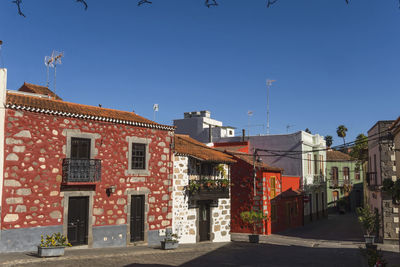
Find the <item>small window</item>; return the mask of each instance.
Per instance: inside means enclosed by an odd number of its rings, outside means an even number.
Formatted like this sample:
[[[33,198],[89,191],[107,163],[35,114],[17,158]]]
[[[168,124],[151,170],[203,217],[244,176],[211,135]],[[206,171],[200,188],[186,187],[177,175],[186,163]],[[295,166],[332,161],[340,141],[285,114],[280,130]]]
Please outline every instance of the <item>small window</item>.
[[[72,137],[71,140],[71,149],[70,158],[73,159],[90,159],[90,155],[91,139],[85,138],[76,138]]]
[[[355,174],[355,180],[360,180],[360,174],[361,173],[357,172]]]
[[[350,172],[348,167],[344,167],[343,170],[343,176],[344,180],[349,180],[349,174]]]
[[[273,204],[271,206],[271,221],[276,221],[277,219],[277,211],[276,206],[277,205]]]
[[[139,169],[140,170],[144,170],[146,167],[146,144],[134,143],[132,143],[132,154],[131,169],[135,169],[135,170]]]
[[[270,197],[271,199],[275,198],[276,194],[276,177],[271,177],[270,180]]]

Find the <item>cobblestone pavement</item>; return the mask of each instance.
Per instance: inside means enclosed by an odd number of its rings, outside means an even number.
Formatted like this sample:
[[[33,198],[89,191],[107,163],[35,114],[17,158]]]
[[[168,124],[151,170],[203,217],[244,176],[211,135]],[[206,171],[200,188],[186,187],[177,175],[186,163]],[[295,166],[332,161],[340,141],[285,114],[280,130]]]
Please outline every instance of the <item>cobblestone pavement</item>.
[[[252,244],[245,242],[215,243],[204,243],[185,245],[180,245],[178,249],[173,251],[166,251],[156,248],[150,248],[142,246],[122,248],[88,249],[68,249],[63,257],[46,259],[38,258],[31,253],[16,253],[0,254],[0,263],[4,266],[36,266],[40,267],[53,266],[68,266],[75,267],[82,266],[86,267],[93,266],[125,266],[129,267],[142,266],[278,266],[358,266],[365,266],[365,261],[361,255],[359,247],[362,243],[362,233],[354,215],[349,214],[338,216],[334,215],[325,220],[320,221],[304,227],[292,230],[280,235],[262,236],[260,244]],[[247,235],[232,235],[237,240],[247,241]],[[397,263],[397,254],[390,252],[394,259]]]
[[[68,266],[72,267],[83,266],[336,266],[363,266],[363,261],[357,248],[339,248],[307,247],[288,245],[256,244],[252,244],[241,242],[233,242],[215,245],[213,244],[201,244],[200,248],[182,246],[180,249],[168,252],[157,249],[149,249],[144,253],[140,253],[106,254],[101,254],[89,256],[88,255],[74,256],[70,253],[62,258],[44,259],[36,258],[29,260],[12,261],[3,263],[7,266]]]

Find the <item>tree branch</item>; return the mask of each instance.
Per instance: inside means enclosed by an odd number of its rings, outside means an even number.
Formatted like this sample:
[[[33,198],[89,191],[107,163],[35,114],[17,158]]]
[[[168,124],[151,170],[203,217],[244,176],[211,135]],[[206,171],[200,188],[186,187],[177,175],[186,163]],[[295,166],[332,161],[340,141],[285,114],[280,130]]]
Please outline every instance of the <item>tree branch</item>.
[[[22,13],[21,8],[21,6],[22,0],[15,0],[11,2],[15,3],[17,5],[18,13],[20,16],[26,17],[24,13]]]
[[[88,5],[85,0],[76,0],[76,2],[80,2],[84,5],[84,9],[87,10],[88,9]]]
[[[209,8],[211,6],[218,6],[218,4],[216,0],[205,0],[205,5]]]
[[[147,0],[141,0],[138,2],[138,6],[142,6],[141,5],[146,3],[147,4],[151,4],[153,3]]]

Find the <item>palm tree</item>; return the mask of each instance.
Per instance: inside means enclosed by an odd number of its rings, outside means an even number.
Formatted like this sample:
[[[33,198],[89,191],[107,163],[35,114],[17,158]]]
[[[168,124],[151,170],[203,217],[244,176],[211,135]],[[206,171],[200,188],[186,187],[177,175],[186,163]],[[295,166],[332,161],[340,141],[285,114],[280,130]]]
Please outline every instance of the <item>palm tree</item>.
[[[333,142],[333,137],[329,135],[326,135],[328,136],[324,136],[326,137],[324,138],[326,142],[326,146],[329,148],[330,148]]]
[[[349,130],[345,127],[347,126],[341,125],[339,125],[337,129],[337,133],[338,137],[339,137],[343,138],[344,144],[345,146],[345,142],[346,132]]]

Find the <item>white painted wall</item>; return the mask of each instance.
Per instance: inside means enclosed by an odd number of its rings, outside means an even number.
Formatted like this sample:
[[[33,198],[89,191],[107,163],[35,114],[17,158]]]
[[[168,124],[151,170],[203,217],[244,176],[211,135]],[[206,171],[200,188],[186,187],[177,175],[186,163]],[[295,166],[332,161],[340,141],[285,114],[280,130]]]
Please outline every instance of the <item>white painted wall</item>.
[[[196,243],[198,232],[197,226],[198,212],[198,208],[188,208],[188,197],[184,195],[185,186],[187,186],[189,182],[188,171],[188,157],[174,155],[174,162],[173,187],[172,197],[173,199],[173,217],[172,222],[173,228],[173,232],[178,234],[180,243]],[[210,234],[213,242],[226,242],[230,241],[230,198],[219,199],[218,206],[210,209],[211,223]],[[227,165],[225,165],[225,170],[229,171]]]

